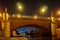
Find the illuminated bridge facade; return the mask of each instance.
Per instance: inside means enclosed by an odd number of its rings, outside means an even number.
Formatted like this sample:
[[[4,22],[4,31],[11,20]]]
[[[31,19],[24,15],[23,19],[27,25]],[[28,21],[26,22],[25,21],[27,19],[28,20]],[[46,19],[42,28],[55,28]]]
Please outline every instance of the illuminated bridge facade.
[[[13,35],[14,33],[13,34],[14,30],[16,32],[17,29],[23,27],[28,26],[32,26],[36,28],[38,28],[42,30],[46,30],[45,31],[44,33],[48,33],[49,32],[50,33],[51,31],[51,21],[48,19],[49,20],[45,19],[33,19],[23,18],[19,18],[11,17],[13,18],[9,18],[10,24],[10,34]],[[2,17],[0,20],[0,26],[1,28],[0,29],[2,30]],[[59,26],[60,21],[57,20],[56,23],[57,26],[58,24],[58,28],[60,26],[60,24]],[[14,35],[15,36],[18,34]],[[50,34],[49,34],[49,35],[50,35]]]
[[[14,14],[12,18],[9,14],[8,16],[7,9],[5,13],[4,12],[2,17],[0,14],[0,30],[2,30],[4,32],[1,34],[7,37],[10,37],[11,35],[16,36],[17,35],[16,32],[17,34],[16,29],[27,26],[31,26],[42,30],[46,30],[42,32],[44,33],[41,34],[46,33],[48,33],[50,36],[49,32],[50,33],[54,35],[55,35],[55,29],[60,26],[59,23],[60,25],[60,21],[56,20],[54,21],[56,22],[52,22],[53,20],[51,20],[51,19],[47,17],[48,18],[43,18],[36,16],[23,16],[19,15],[19,14],[15,16]],[[51,18],[53,19],[53,17]],[[16,16],[17,16],[17,17],[16,18]],[[9,17],[9,18],[8,19],[8,17]],[[51,26],[52,26],[52,27],[51,28]],[[56,27],[55,28],[55,26],[56,26]],[[41,33],[41,32],[40,31],[40,33]]]

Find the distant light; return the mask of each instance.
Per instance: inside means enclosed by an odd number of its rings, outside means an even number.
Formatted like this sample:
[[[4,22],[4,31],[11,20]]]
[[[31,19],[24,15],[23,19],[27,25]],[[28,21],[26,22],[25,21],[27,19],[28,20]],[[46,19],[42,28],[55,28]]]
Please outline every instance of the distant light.
[[[23,7],[19,6],[19,10],[20,9]]]
[[[57,9],[56,10],[56,16],[60,16],[60,8],[59,8]]]
[[[47,12],[48,8],[47,6],[46,6],[42,6],[39,11],[41,12],[39,13],[43,15]]]
[[[25,17],[27,16],[23,16],[21,17]]]
[[[18,14],[17,17],[20,18],[22,16]]]
[[[2,14],[0,12],[0,17],[2,17]]]
[[[23,15],[22,17],[30,18],[29,17],[29,16]]]
[[[15,17],[14,13],[12,16]]]
[[[17,3],[17,6],[18,10],[23,11],[23,5],[21,3]]]
[[[58,14],[60,14],[60,11],[58,11]]]
[[[35,15],[34,18],[35,19],[39,18]]]
[[[40,10],[43,12],[45,12],[45,9]]]
[[[50,17],[47,18],[50,19]]]
[[[60,18],[57,19],[60,20]]]

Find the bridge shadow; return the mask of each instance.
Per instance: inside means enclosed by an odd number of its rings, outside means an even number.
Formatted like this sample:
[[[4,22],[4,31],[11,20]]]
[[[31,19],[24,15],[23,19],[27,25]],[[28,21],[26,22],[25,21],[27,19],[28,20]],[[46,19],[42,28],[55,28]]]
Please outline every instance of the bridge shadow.
[[[35,28],[36,29],[34,33],[34,30],[30,30],[29,32],[27,31],[22,34],[27,35],[29,36],[30,35],[30,37],[41,37],[41,36],[51,36],[51,30],[43,26],[40,26],[41,25],[29,24],[29,25],[24,25],[24,26],[21,26],[10,31],[14,31],[15,30],[17,35],[20,35],[20,32],[17,31],[19,28],[26,28],[25,30],[22,31],[24,31],[28,29],[26,27],[29,27],[31,29],[31,28]],[[19,31],[21,31],[20,29]],[[12,37],[13,35],[11,35]],[[17,37],[16,35],[15,37]],[[12,33],[11,33],[12,34]],[[25,33],[25,34],[24,33]],[[18,37],[19,37],[19,36]]]

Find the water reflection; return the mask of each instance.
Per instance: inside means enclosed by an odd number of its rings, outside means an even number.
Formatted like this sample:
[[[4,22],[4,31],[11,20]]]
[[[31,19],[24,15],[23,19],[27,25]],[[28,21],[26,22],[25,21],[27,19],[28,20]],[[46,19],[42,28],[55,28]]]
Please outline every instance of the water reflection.
[[[43,37],[33,38],[29,38],[29,40],[57,40],[55,36],[50,37],[52,36],[50,36],[46,36],[48,37]]]
[[[23,36],[23,37],[28,39],[29,40],[58,40],[56,37],[56,36],[47,35],[45,30],[38,30],[37,28],[31,27],[23,27],[25,28],[21,28],[17,29],[18,33],[21,33],[19,34]],[[45,35],[43,35],[44,32]]]
[[[48,36],[46,37],[39,37],[35,38],[37,37],[33,38],[34,37],[30,38],[22,37],[17,37],[5,38],[0,38],[0,40],[9,40],[7,39],[14,40],[60,40],[60,39],[57,39],[56,36]]]
[[[52,40],[57,40],[57,38],[53,36],[52,35]]]

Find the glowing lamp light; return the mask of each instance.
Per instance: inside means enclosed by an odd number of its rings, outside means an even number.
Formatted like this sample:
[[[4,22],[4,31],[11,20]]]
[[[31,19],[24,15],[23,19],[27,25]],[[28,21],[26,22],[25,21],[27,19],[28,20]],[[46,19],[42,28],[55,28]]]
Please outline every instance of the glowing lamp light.
[[[50,19],[50,17],[47,18]]]
[[[23,5],[21,3],[17,3],[17,8],[21,11],[23,11]]]
[[[15,17],[14,13],[12,16]]]
[[[25,17],[27,16],[22,16]]]
[[[34,15],[34,19],[37,19],[39,17],[35,16]]]
[[[19,10],[20,9],[23,7],[19,6]]]
[[[18,18],[22,17],[20,16],[22,15],[17,15]]]
[[[57,19],[60,20],[60,18]]]
[[[2,17],[2,14],[0,12],[0,17]]]
[[[43,15],[47,12],[48,8],[47,6],[46,6],[42,6],[39,11],[41,12],[39,13]]]
[[[45,9],[40,10],[43,12],[45,12]]]
[[[60,11],[58,11],[58,14],[60,14]]]

